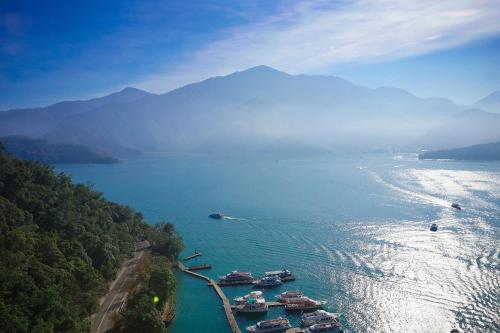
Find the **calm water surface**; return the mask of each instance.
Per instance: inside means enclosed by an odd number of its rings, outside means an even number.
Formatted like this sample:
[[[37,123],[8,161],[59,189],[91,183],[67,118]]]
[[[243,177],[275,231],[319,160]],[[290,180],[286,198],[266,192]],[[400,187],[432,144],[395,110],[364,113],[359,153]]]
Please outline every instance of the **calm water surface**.
[[[235,269],[250,271],[257,275],[285,267],[293,271],[298,279],[264,294],[271,301],[278,292],[299,288],[312,298],[328,301],[327,310],[339,312],[347,332],[448,332],[453,326],[469,332],[500,332],[499,228],[500,224],[500,163],[433,161],[417,161],[415,154],[325,155],[308,156],[254,155],[147,154],[115,165],[58,166],[57,170],[70,174],[79,182],[90,183],[109,199],[129,205],[142,212],[151,223],[164,220],[175,223],[186,244],[185,255],[197,249],[204,253],[197,263],[210,262],[214,268],[204,273],[214,278]],[[175,333],[202,332],[229,332],[221,305],[214,292],[199,280],[178,273],[179,287],[177,297],[178,315],[170,330]],[[258,320],[285,315],[282,309],[271,309],[268,314],[260,317],[236,316],[242,329]],[[249,293],[250,287],[225,287],[226,295],[230,298]],[[207,214],[220,210],[230,217],[221,221],[208,219]],[[449,205],[456,201],[462,205],[463,211],[452,210]],[[438,233],[429,232],[431,223],[439,224]],[[288,316],[293,323],[297,323],[298,316]]]

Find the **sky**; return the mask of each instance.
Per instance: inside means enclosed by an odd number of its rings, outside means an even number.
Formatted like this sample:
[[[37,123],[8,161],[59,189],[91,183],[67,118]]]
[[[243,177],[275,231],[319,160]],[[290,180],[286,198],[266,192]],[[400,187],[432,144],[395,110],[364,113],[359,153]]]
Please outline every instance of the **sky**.
[[[62,100],[81,99],[104,95],[131,85],[152,92],[161,93],[214,76],[227,74],[259,65],[267,65],[292,74],[335,75],[369,87],[392,86],[403,88],[420,97],[447,97],[460,104],[470,104],[500,88],[500,0],[350,0],[327,1],[275,0],[152,1],[148,0],[68,1],[42,1],[2,0],[0,4],[0,109],[48,105]]]

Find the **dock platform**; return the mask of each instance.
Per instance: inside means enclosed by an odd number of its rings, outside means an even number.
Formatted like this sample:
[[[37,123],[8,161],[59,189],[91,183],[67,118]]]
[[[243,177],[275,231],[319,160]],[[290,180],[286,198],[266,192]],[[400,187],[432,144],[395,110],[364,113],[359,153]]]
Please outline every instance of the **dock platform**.
[[[208,269],[210,269],[213,267],[209,264],[199,264],[201,265],[196,265],[188,267],[189,270],[192,271]]]
[[[200,252],[195,252],[195,253],[183,259],[183,261],[187,261],[202,255],[202,253]]]

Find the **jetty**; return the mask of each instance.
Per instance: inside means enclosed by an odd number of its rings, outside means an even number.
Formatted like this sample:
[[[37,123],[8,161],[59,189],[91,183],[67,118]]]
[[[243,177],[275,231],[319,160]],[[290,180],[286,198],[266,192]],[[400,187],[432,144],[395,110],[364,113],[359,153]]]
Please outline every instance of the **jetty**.
[[[242,333],[237,323],[231,308],[229,301],[225,295],[222,290],[216,282],[208,277],[205,276],[198,273],[193,272],[188,269],[180,262],[178,262],[178,268],[185,273],[204,280],[208,282],[209,286],[213,287],[221,301],[222,301],[224,310],[230,327],[233,333]]]
[[[191,255],[183,259],[185,261],[187,261],[202,255],[202,253],[200,252],[195,251],[194,254]]]

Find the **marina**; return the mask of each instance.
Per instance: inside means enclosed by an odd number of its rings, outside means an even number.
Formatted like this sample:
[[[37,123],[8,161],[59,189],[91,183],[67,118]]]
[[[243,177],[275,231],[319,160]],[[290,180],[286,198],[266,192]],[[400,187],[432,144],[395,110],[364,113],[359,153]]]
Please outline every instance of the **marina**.
[[[207,281],[209,286],[211,286],[216,292],[218,296],[222,303],[227,320],[231,330],[234,333],[242,333],[238,325],[235,317],[233,311],[239,305],[231,305],[228,299],[222,290],[217,282],[210,278],[201,274],[194,272],[189,269],[180,261],[178,261],[177,266],[181,271],[185,273],[200,279]],[[286,333],[303,333],[304,329],[296,327],[291,327],[281,332]],[[265,302],[265,307],[285,307],[286,304],[281,302]],[[252,282],[247,284],[253,284],[253,279]]]

